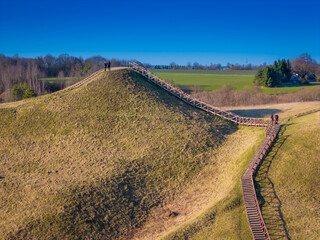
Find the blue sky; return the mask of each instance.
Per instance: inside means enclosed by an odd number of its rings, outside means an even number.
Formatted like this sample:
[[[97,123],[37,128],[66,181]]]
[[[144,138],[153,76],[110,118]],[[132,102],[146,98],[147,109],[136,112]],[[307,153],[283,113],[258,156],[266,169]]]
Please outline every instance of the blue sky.
[[[0,0],[0,53],[10,56],[16,54],[22,57],[30,57],[43,56],[50,54],[57,56],[62,53],[78,56],[88,57],[96,55],[100,55],[109,58],[134,59],[155,64],[168,64],[173,61],[179,64],[192,63],[196,61],[202,64],[219,63],[225,64],[229,62],[242,64],[249,63],[257,64],[273,62],[276,58],[288,58],[297,57],[302,53],[307,52],[320,63],[320,0],[298,0],[285,1],[281,0],[257,1],[211,1],[195,0],[176,1],[172,0],[154,1],[103,1],[93,0],[89,1],[51,0]]]

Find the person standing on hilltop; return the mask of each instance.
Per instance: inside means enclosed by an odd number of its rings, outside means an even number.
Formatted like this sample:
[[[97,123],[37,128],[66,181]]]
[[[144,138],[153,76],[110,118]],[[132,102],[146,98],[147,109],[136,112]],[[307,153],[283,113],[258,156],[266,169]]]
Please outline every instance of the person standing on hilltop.
[[[107,67],[107,63],[108,62],[104,61],[104,66],[106,72]]]
[[[111,63],[112,62],[108,61],[108,69],[110,72],[111,68]]]
[[[279,124],[278,123],[279,116],[276,114],[274,118],[274,120],[275,124]]]
[[[271,123],[272,125],[274,121],[274,117],[272,113],[271,118]]]

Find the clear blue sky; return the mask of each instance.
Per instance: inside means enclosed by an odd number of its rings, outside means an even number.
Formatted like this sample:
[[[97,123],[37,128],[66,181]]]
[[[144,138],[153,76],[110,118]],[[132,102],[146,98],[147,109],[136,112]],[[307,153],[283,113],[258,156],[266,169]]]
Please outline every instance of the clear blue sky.
[[[280,0],[252,1],[238,0],[216,1],[192,0],[176,1],[172,0],[152,1],[129,1],[125,0],[101,1],[95,0],[87,1],[79,0],[75,1],[67,0],[0,0],[0,53],[7,55],[17,54],[22,57],[30,57],[43,56],[50,54],[57,56],[62,53],[85,57],[100,55],[108,58],[112,57],[130,59],[134,58],[141,61],[156,64],[168,64],[173,61],[179,64],[196,61],[202,64],[219,63],[226,64],[227,62],[243,64],[247,63],[260,64],[265,62],[269,63],[278,58],[286,58],[297,57],[302,53],[307,52],[320,63],[320,0],[294,0],[286,1]]]

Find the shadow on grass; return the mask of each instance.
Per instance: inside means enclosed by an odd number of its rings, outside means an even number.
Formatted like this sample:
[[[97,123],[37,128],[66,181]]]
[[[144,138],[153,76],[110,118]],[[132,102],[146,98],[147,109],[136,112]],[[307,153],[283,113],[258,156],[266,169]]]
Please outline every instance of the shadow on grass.
[[[216,116],[210,113],[205,112],[186,103],[182,101],[178,98],[174,96],[170,93],[156,85],[148,81],[146,78],[135,72],[130,72],[130,75],[136,83],[137,88],[141,89],[145,91],[149,94],[151,98],[155,98],[155,100],[162,104],[166,106],[166,108],[178,113],[182,113],[191,120],[203,121],[213,123],[214,127],[213,125],[211,129],[207,130],[212,134],[221,138],[219,139],[224,139],[226,135],[230,135],[238,130],[238,126],[226,120]]]
[[[268,175],[270,167],[277,153],[283,144],[290,135],[284,135],[286,126],[283,126],[279,135],[278,139],[272,147],[270,151],[263,161],[254,177],[254,179],[257,195],[259,202],[261,211],[267,228],[271,239],[290,239],[285,220],[283,219],[283,215],[281,209],[282,203],[277,194],[273,183]]]
[[[282,110],[278,109],[245,109],[241,110],[242,109],[238,110],[232,110],[230,111],[238,115],[245,117],[267,117],[271,115],[272,114],[274,114],[282,112]]]

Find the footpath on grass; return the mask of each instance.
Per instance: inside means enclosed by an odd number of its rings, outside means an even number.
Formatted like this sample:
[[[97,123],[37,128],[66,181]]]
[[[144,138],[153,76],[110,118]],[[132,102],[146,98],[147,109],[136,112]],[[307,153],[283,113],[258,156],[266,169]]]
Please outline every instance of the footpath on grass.
[[[265,139],[256,153],[250,162],[241,178],[241,182],[245,207],[249,224],[253,238],[256,239],[270,239],[268,231],[263,220],[254,185],[253,176],[254,174],[276,139],[281,127],[280,124],[273,125],[273,123],[268,119],[262,118],[242,117],[233,113],[206,103],[199,100],[187,94],[180,89],[174,86],[154,75],[149,71],[136,63],[129,63],[129,67],[133,70],[145,77],[150,81],[181,100],[192,106],[213,114],[225,119],[233,122],[239,125],[259,127],[266,127],[266,135]]]

